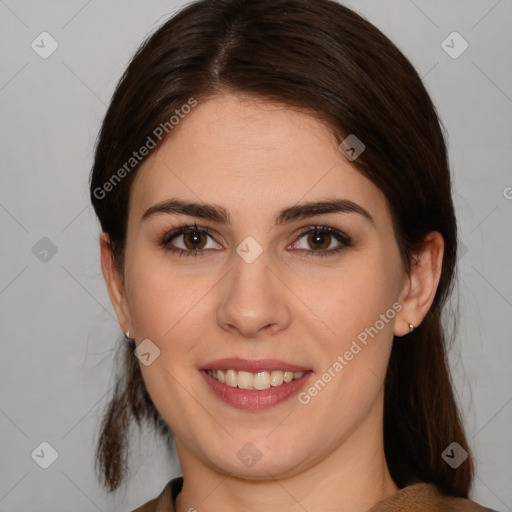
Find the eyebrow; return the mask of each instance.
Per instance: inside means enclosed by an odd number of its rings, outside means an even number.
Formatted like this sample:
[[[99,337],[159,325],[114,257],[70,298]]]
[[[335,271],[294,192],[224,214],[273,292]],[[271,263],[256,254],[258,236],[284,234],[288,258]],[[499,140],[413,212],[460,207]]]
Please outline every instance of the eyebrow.
[[[358,204],[346,199],[333,199],[321,201],[302,203],[283,208],[274,217],[274,221],[276,225],[281,225],[289,223],[295,220],[307,218],[326,214],[343,213],[355,213],[360,215],[372,224],[376,223],[368,211]],[[143,221],[157,214],[178,214],[191,216],[209,220],[227,225],[231,225],[231,217],[228,211],[224,207],[213,204],[183,201],[178,199],[169,199],[154,205],[146,210],[141,219]]]

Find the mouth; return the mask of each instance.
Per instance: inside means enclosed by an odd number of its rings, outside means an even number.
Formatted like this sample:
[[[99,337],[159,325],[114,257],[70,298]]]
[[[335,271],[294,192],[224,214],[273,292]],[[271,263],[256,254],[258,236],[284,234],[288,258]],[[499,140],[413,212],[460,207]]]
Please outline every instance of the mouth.
[[[247,360],[239,358],[231,358],[214,361],[206,364],[200,371],[209,388],[221,401],[239,409],[258,410],[274,406],[287,400],[298,393],[306,384],[314,372],[306,367],[275,360]]]

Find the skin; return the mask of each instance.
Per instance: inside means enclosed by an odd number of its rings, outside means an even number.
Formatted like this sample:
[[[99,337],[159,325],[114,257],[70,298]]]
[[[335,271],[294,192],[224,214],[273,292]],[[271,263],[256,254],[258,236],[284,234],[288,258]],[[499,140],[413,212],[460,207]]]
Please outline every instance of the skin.
[[[312,117],[269,102],[228,94],[202,101],[174,130],[163,146],[146,158],[132,186],[129,212],[124,277],[116,271],[107,234],[100,236],[102,269],[122,331],[129,331],[138,344],[149,338],[161,352],[150,366],[140,365],[146,385],[159,412],[174,432],[185,484],[177,500],[177,512],[194,508],[199,511],[281,510],[286,511],[364,511],[398,490],[388,471],[383,448],[383,382],[394,337],[409,333],[408,323],[419,326],[431,306],[439,280],[444,246],[441,234],[430,232],[409,273],[404,271],[385,197],[375,185],[358,172],[338,149],[338,143],[324,124]],[[398,301],[402,308],[307,405],[295,398],[258,412],[237,409],[220,401],[205,384],[198,369],[213,359],[238,356],[249,359],[274,358],[310,367],[312,384],[348,349],[359,333],[371,326]],[[276,226],[273,217],[280,209],[300,202],[346,198],[365,208],[375,220],[373,224],[357,213],[325,214]],[[159,214],[140,220],[147,208],[171,198],[222,205],[232,216],[232,225],[178,214]],[[200,257],[182,257],[165,250],[158,241],[175,227],[195,225],[213,230],[195,243],[205,251]],[[332,227],[352,237],[353,245],[326,257],[316,256],[319,249],[302,231],[312,225]],[[248,263],[234,250],[249,235],[264,249],[254,262]],[[262,453],[260,461],[248,468],[236,455],[250,441]],[[183,248],[192,247],[190,235],[179,235],[168,244]],[[324,251],[343,244],[326,233]]]

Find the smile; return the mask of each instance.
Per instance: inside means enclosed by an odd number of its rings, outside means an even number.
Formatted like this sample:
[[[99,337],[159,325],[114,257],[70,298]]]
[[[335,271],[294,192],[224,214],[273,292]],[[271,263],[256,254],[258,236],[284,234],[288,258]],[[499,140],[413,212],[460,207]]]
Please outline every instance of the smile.
[[[230,369],[224,370],[212,370],[210,369],[205,371],[214,379],[233,388],[238,388],[246,390],[265,390],[274,387],[280,386],[284,383],[289,383],[293,380],[297,380],[304,376],[305,372],[301,371],[296,372],[276,370],[270,371],[260,371],[255,373],[239,370]]]

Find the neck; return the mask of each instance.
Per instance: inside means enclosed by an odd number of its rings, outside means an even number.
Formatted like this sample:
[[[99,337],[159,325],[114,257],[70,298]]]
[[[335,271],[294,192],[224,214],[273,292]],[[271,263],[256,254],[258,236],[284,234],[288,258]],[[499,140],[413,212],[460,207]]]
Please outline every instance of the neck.
[[[183,488],[176,501],[176,512],[195,510],[203,512],[232,512],[243,510],[250,512],[261,511],[263,506],[268,510],[279,510],[283,512],[304,512],[304,510],[334,510],[342,512],[364,512],[394,493],[398,490],[389,473],[383,448],[382,429],[376,429],[374,422],[367,422],[367,427],[361,426],[340,446],[327,457],[315,463],[303,471],[282,478],[269,467],[267,480],[254,480],[242,479],[216,470],[200,461],[177,440],[177,444],[183,475]]]

